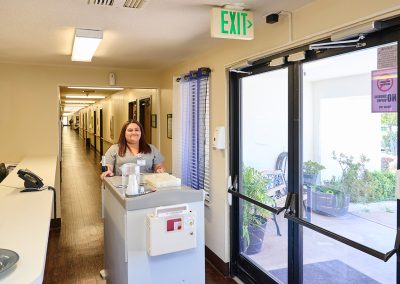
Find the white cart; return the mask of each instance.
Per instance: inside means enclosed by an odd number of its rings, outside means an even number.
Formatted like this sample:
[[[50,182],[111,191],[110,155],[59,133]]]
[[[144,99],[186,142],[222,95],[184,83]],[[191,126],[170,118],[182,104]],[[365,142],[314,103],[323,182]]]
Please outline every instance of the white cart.
[[[123,190],[115,187],[120,181],[121,177],[105,178],[104,187],[104,231],[105,253],[105,269],[107,284],[113,284],[136,283],[140,284],[153,283],[182,283],[201,284],[205,283],[204,227],[204,211],[203,192],[185,187],[166,188],[155,192],[127,199],[123,194]]]

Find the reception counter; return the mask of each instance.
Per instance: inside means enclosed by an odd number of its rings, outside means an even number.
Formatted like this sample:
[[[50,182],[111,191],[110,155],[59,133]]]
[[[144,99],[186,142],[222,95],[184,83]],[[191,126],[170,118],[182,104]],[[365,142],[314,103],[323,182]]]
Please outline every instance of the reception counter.
[[[105,179],[103,187],[104,222],[105,264],[105,270],[107,283],[185,283],[201,284],[205,283],[204,232],[204,209],[203,192],[199,190],[194,190],[188,187],[175,187],[159,189],[153,192],[129,198],[125,197],[124,190],[118,187],[121,183],[121,177],[110,177]],[[159,230],[153,235],[156,239],[153,252],[149,252],[149,233],[152,227],[152,219],[159,221],[163,218],[154,218],[156,209],[165,208],[172,208],[178,205],[186,206],[190,222],[177,223],[174,227],[169,228],[161,222],[158,226]],[[182,231],[187,228],[193,242],[191,248],[182,248],[185,239],[190,242]],[[176,214],[168,215],[166,223],[177,220]]]
[[[20,193],[22,187],[24,188],[23,180],[18,177],[17,170],[27,168],[42,178],[45,185],[56,186],[57,156],[47,156],[45,157],[30,157],[23,160],[18,165],[3,181],[0,185],[0,248],[15,251],[19,256],[19,260],[14,267],[0,274],[0,283],[13,283],[17,284],[24,283],[42,283],[43,280],[50,223],[52,216],[53,192],[49,190],[45,190],[37,192],[32,192]]]

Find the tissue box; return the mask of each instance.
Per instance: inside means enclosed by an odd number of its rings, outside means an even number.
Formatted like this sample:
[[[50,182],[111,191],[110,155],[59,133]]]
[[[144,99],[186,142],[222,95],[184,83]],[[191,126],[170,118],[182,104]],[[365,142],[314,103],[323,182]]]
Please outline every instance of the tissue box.
[[[172,175],[171,175],[167,173],[161,173],[157,174],[153,174],[145,175],[143,177],[143,181],[149,185],[157,188],[181,186],[181,180]]]

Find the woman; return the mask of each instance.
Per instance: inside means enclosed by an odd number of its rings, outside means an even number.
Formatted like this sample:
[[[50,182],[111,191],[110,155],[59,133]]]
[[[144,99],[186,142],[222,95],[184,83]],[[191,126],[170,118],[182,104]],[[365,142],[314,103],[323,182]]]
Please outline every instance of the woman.
[[[157,148],[150,144],[147,144],[144,137],[144,131],[142,126],[138,121],[132,120],[128,120],[122,127],[118,143],[111,146],[105,154],[107,167],[107,171],[101,174],[102,179],[107,176],[114,176],[114,166],[115,168],[115,175],[121,175],[122,173],[120,167],[126,163],[135,163],[141,166],[141,172],[146,173],[153,173],[151,172],[159,173],[164,172],[164,167],[162,163],[164,158]]]

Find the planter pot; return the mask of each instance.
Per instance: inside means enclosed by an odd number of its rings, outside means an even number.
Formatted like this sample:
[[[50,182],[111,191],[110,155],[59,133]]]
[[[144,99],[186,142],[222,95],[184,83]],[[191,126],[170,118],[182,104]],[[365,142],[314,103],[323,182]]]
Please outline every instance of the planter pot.
[[[346,194],[341,192],[334,194],[327,193],[315,191],[311,192],[310,188],[307,191],[307,200],[306,205],[309,210],[310,207],[312,211],[319,214],[328,216],[332,216],[336,217],[345,215],[348,211],[350,200],[350,196]]]
[[[319,174],[307,174],[303,173],[303,183],[308,184],[316,184],[317,179],[318,175]]]
[[[249,224],[248,231],[249,229],[249,244],[245,252],[248,255],[256,254],[256,253],[260,252],[262,248],[265,231],[267,224],[267,219],[264,218],[260,216],[256,216],[259,221],[260,221],[259,224],[255,223],[256,224]]]

